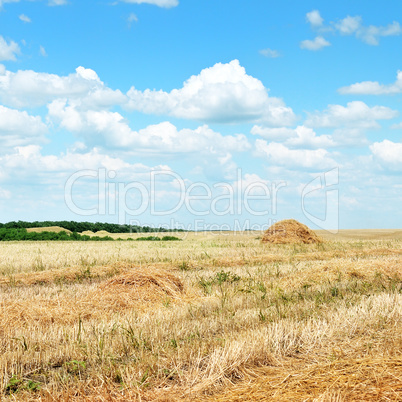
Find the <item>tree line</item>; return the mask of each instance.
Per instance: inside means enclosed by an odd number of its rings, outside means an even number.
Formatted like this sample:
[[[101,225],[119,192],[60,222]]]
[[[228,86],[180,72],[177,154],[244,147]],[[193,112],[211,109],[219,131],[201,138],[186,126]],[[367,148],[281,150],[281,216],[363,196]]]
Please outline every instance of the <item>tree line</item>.
[[[26,228],[6,228],[2,227],[4,228],[0,228],[0,241],[60,241],[58,240],[67,241],[113,241],[114,239],[109,236],[102,236],[104,237],[94,236],[82,235],[76,232],[69,233],[62,231],[57,233],[53,232],[27,232]]]
[[[185,232],[181,229],[154,228],[147,226],[143,226],[123,224],[104,223],[98,222],[94,223],[90,222],[62,221],[36,221],[32,222],[20,221],[12,221],[7,223],[0,223],[0,228],[11,229],[36,228],[42,228],[54,226],[59,226],[72,232],[79,232],[90,231],[94,232],[101,231],[106,231],[110,233],[142,233],[165,232],[169,232],[173,231],[178,232]]]

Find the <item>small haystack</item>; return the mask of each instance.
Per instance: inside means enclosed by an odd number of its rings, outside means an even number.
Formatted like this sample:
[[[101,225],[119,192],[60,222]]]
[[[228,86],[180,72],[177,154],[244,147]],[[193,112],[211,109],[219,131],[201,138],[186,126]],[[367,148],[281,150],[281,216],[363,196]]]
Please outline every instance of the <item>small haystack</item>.
[[[262,238],[262,242],[278,244],[301,243],[309,244],[312,243],[321,243],[322,241],[316,234],[315,232],[310,229],[305,225],[293,219],[289,219],[280,221],[271,226],[268,230],[266,230]]]
[[[153,268],[136,268],[112,278],[103,284],[103,288],[128,287],[138,288],[143,287],[151,287],[162,291],[169,295],[174,295],[183,292],[183,284],[180,279],[165,270]]]
[[[95,298],[100,297],[103,303],[122,307],[126,307],[133,304],[148,302],[160,302],[166,300],[167,297],[171,299],[181,299],[185,296],[184,287],[182,281],[172,274],[164,270],[150,267],[144,268],[135,268],[112,278],[101,284],[99,286],[96,292]]]

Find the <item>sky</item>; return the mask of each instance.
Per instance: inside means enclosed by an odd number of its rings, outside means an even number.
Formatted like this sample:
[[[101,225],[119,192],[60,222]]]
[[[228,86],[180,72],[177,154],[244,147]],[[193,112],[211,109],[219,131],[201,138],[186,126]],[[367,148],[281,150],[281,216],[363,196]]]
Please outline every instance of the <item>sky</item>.
[[[402,3],[394,1],[309,1],[231,0],[0,0],[0,222],[15,220],[65,220],[92,221],[215,230],[264,229],[277,220],[294,218],[312,227],[333,231],[356,228],[402,228],[402,71]]]

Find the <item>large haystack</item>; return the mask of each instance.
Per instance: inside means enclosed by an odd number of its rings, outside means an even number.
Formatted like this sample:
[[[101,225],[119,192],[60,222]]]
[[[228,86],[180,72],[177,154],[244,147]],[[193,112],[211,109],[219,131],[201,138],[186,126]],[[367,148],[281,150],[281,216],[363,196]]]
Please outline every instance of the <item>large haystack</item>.
[[[305,225],[293,219],[289,219],[280,221],[271,226],[268,230],[266,230],[262,238],[262,242],[278,244],[301,243],[309,244],[312,243],[321,243],[322,241],[315,233]]]

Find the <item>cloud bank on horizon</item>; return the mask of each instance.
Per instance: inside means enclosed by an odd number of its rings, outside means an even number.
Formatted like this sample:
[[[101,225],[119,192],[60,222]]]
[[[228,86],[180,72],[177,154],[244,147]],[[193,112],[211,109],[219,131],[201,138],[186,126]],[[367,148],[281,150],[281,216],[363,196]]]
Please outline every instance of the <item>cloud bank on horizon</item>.
[[[402,57],[395,53],[400,46],[402,27],[392,18],[399,5],[377,21],[375,5],[363,15],[352,15],[346,2],[341,2],[336,13],[326,10],[307,10],[295,0],[286,2],[295,6],[296,20],[290,22],[281,10],[266,23],[261,13],[268,10],[267,5],[256,4],[243,13],[237,1],[223,15],[221,7],[209,0],[203,5],[190,5],[174,0],[123,0],[97,7],[97,13],[110,21],[99,30],[91,8],[73,0],[26,1],[2,0],[0,37],[0,205],[5,214],[0,220],[81,219],[70,212],[64,202],[64,185],[70,176],[81,170],[94,171],[105,169],[123,183],[141,183],[148,189],[150,174],[159,171],[168,172],[151,192],[161,205],[170,205],[182,189],[177,180],[192,189],[199,182],[196,204],[201,208],[211,187],[222,204],[226,202],[216,183],[226,183],[244,196],[245,189],[238,182],[282,183],[278,211],[265,218],[279,219],[291,216],[305,220],[299,207],[302,187],[324,172],[339,168],[340,227],[401,226],[396,217],[400,217],[402,161],[401,110],[399,97],[402,91]],[[96,206],[98,182],[88,176],[84,184],[76,187],[77,201]],[[242,212],[209,218],[230,224],[236,219],[260,221],[260,216]],[[145,210],[138,219],[146,224],[162,224],[159,218]],[[194,218],[188,211],[177,210],[174,216],[177,222],[191,223]],[[311,207],[321,213],[325,192],[310,199]],[[115,221],[116,217],[111,208],[107,214],[80,218]],[[77,25],[67,36],[63,30],[71,16],[78,16]],[[46,22],[55,24],[53,35],[45,34]],[[134,191],[126,197],[134,206],[139,195]],[[208,25],[208,20],[216,20],[226,14],[220,25]],[[276,39],[269,35],[269,29],[276,30]],[[291,23],[292,35],[285,34]],[[314,38],[304,40],[311,31]]]

